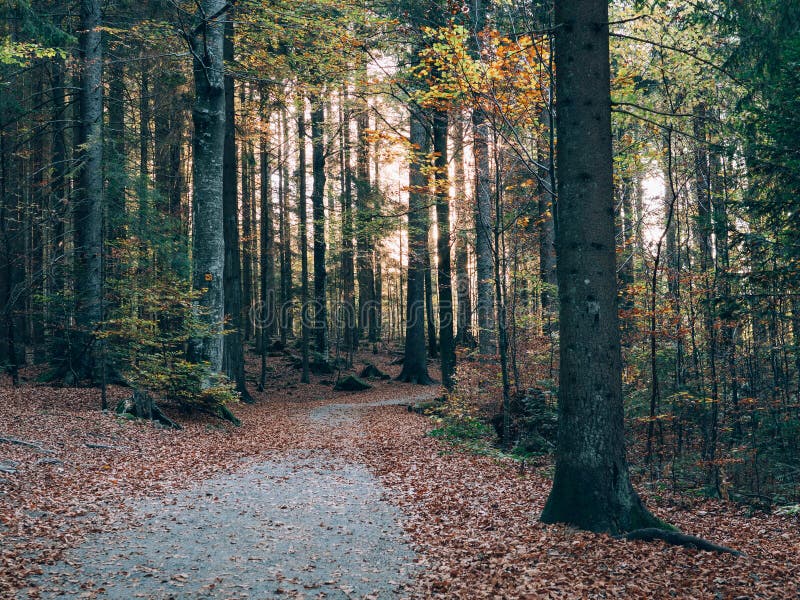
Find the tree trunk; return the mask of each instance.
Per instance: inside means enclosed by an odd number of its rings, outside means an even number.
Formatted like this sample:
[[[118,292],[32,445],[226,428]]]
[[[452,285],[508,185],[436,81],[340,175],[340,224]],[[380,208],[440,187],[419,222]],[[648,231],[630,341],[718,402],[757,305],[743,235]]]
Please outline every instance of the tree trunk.
[[[474,346],[475,341],[472,329],[472,310],[470,278],[468,268],[468,231],[472,220],[467,207],[464,180],[464,128],[461,115],[457,115],[454,124],[454,133],[455,143],[453,160],[454,164],[455,205],[457,212],[457,227],[455,249],[455,265],[457,306],[456,343],[468,347]]]
[[[0,364],[4,363],[5,369],[11,376],[13,385],[19,385],[19,355],[16,343],[16,326],[14,318],[16,285],[17,281],[17,264],[18,260],[14,240],[19,238],[17,194],[11,191],[9,183],[10,174],[8,144],[5,130],[0,130],[0,237],[2,241],[0,248],[0,263],[3,272],[0,278],[0,298],[3,308],[0,335]]]
[[[438,236],[437,240],[438,268],[437,277],[439,297],[439,330],[441,361],[442,384],[449,390],[454,386],[455,350],[454,343],[450,248],[450,218],[447,135],[448,129],[448,114],[444,111],[435,111],[433,115],[433,145],[435,157],[436,205]]]
[[[305,104],[302,99],[298,99],[296,108],[297,112],[298,142],[298,202],[301,269],[301,346],[302,366],[301,383],[309,383],[309,331],[311,324],[308,312],[309,296],[308,245],[307,222],[308,224],[306,173],[306,135]]]
[[[107,169],[107,182],[106,193],[108,228],[109,237],[114,241],[124,236],[126,182],[127,184],[126,167],[125,126],[124,118],[125,112],[125,104],[124,69],[120,60],[115,60],[110,63],[109,74],[109,91],[107,101],[108,122],[106,127],[107,151],[105,162]],[[64,119],[63,115],[58,118]]]
[[[242,274],[240,258],[238,179],[234,82],[231,75],[224,75],[224,104],[225,114],[222,201],[224,246],[224,310],[229,331],[224,337],[223,367],[226,375],[234,384],[244,400],[251,401],[247,390],[244,366],[243,303],[242,298]],[[224,27],[224,61],[229,62],[234,60],[234,27],[232,19],[226,19]]]
[[[97,380],[94,341],[95,329],[101,320],[103,231],[103,160],[102,127],[103,123],[102,76],[101,8],[99,0],[81,0],[81,19],[80,50],[82,70],[80,95],[79,164],[79,188],[74,210],[75,242],[76,259],[75,268],[76,323],[78,330],[70,349],[71,363],[66,379],[67,383],[73,383],[75,379],[89,378],[93,381]]]
[[[67,109],[65,93],[65,64],[63,58],[55,57],[52,63],[52,98],[53,106],[51,117],[53,124],[52,149],[52,177],[50,206],[52,213],[52,230],[50,236],[50,252],[49,289],[56,301],[49,312],[50,317],[48,326],[50,341],[48,352],[52,364],[62,361],[67,348],[63,325],[67,318],[64,299],[65,287],[65,276],[67,263],[66,232],[70,191],[68,177],[69,171],[66,134]]]
[[[482,109],[475,109],[473,113],[473,148],[476,175],[475,246],[477,281],[477,300],[479,352],[485,355],[495,354],[494,329],[493,258],[491,245],[492,225],[491,195],[488,145],[488,127]]]
[[[266,384],[266,360],[269,344],[275,333],[275,272],[274,235],[270,155],[269,118],[264,109],[264,96],[267,91],[262,89],[262,125],[259,150],[260,182],[260,220],[261,224],[260,237],[260,319],[258,324],[261,343],[259,349],[261,357],[260,391],[264,391]]]
[[[314,329],[316,350],[326,358],[328,354],[327,310],[326,286],[327,282],[324,201],[325,185],[324,108],[319,97],[314,96],[310,98],[311,107],[312,147],[312,164],[313,184],[312,193],[313,227],[314,277]]]
[[[137,187],[138,204],[138,218],[136,230],[140,240],[144,240],[145,236],[149,234],[148,227],[149,194],[150,128],[151,115],[150,96],[150,78],[148,61],[140,57],[140,87],[139,110],[139,152],[140,156],[139,167],[139,175]]]
[[[562,522],[593,531],[623,532],[659,524],[648,512],[630,483],[626,459],[621,384],[621,357],[617,302],[610,110],[610,77],[608,43],[608,3],[604,0],[558,0],[555,5],[555,59],[559,75],[555,83],[559,108],[556,117],[559,143],[557,147],[558,199],[557,269],[560,304],[560,354],[558,442],[553,486],[541,517],[545,523]]]
[[[425,311],[427,331],[428,355],[431,358],[437,358],[438,354],[437,331],[434,309],[431,256],[430,249],[430,239],[426,241],[423,259],[425,299]],[[426,206],[425,211],[425,217],[427,221],[426,230],[430,232],[431,227],[430,212],[430,206]]]
[[[369,144],[366,136],[369,125],[369,106],[363,101],[357,114],[357,137],[356,164],[357,228],[357,260],[359,297],[358,324],[358,335],[360,340],[366,334],[367,339],[374,344],[377,340],[377,315],[375,293],[375,279],[373,265],[374,237],[370,230],[373,215],[369,169]]]
[[[352,197],[352,184],[353,176],[351,167],[350,132],[351,113],[346,85],[344,86],[341,101],[344,106],[342,113],[342,126],[343,130],[341,159],[342,179],[341,209],[342,213],[342,232],[341,276],[344,304],[344,345],[349,358],[357,348],[360,322],[355,310],[355,281],[353,247],[354,225]],[[362,290],[361,236],[359,231],[357,246],[359,253],[359,308],[363,297]],[[359,139],[357,153],[358,172],[357,177],[361,177],[360,166],[362,141]],[[356,178],[357,198],[360,210],[362,198],[361,182]]]
[[[552,122],[550,108],[546,107],[542,110],[540,121],[546,129],[547,138],[538,140],[537,155],[539,164],[538,195],[539,225],[539,243],[540,275],[542,284],[541,303],[547,331],[556,315],[557,284],[556,265],[554,202],[554,191],[551,187],[553,179],[550,172],[552,165],[550,138],[552,133]]]
[[[289,225],[289,204],[288,191],[289,181],[288,156],[289,132],[287,113],[286,108],[281,108],[281,143],[278,148],[279,200],[280,275],[281,290],[280,323],[280,344],[285,347],[288,337],[292,335],[293,326],[292,319],[292,304],[294,300],[294,293],[292,273],[291,231]]]
[[[223,281],[225,257],[225,238],[223,230],[223,170],[225,142],[225,96],[223,50],[225,12],[226,0],[201,0],[196,35],[191,41],[194,58],[193,65],[195,96],[193,111],[194,134],[193,139],[193,222],[194,226],[192,264],[193,289],[201,293],[197,302],[199,319],[207,328],[206,334],[190,341],[190,359],[196,362],[208,362],[213,372],[222,372],[223,338],[222,332],[225,311]]]
[[[411,108],[410,131],[411,155],[409,167],[408,260],[405,355],[402,370],[397,380],[425,385],[432,383],[427,370],[427,354],[425,342],[424,257],[428,243],[429,211],[428,177],[424,170],[430,147],[429,137],[423,115],[415,108]]]
[[[485,111],[480,107],[481,98],[477,98],[478,102],[472,113],[473,154],[475,169],[475,250],[477,285],[477,299],[475,308],[477,315],[479,353],[492,356],[496,351],[494,333],[493,256],[491,245],[492,232],[491,195],[488,140],[489,134]],[[480,51],[477,41],[485,26],[486,18],[486,0],[475,0],[471,16],[473,20],[473,57],[480,58]]]
[[[253,338],[253,321],[250,317],[254,306],[257,292],[256,269],[257,249],[256,243],[255,160],[250,118],[243,118],[239,128],[242,133],[242,140],[240,146],[242,186],[241,187],[242,237],[242,328],[243,342]],[[243,84],[240,91],[240,110],[247,115],[252,103],[252,90],[246,94]]]

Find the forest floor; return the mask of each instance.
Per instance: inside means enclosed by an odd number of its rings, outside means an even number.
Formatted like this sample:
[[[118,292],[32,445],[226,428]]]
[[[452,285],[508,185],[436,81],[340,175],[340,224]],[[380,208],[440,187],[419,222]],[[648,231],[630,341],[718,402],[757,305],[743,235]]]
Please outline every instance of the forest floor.
[[[552,464],[545,459],[522,470],[516,461],[497,455],[479,457],[426,434],[435,426],[429,418],[407,411],[405,406],[434,396],[439,390],[392,382],[374,382],[374,389],[358,393],[334,392],[322,381],[301,387],[298,374],[280,359],[270,359],[273,369],[266,394],[253,393],[258,403],[233,407],[243,424],[238,428],[209,419],[169,413],[185,426],[177,432],[100,413],[98,390],[38,386],[0,387],[0,437],[35,443],[37,447],[0,442],[0,499],[0,598],[54,597],[60,594],[91,598],[382,598],[386,597],[497,598],[800,598],[800,531],[796,517],[751,513],[744,507],[720,501],[683,497],[641,489],[646,502],[658,515],[685,531],[743,551],[745,556],[721,555],[654,543],[625,542],[564,527],[543,525],[537,520],[551,483]],[[129,393],[114,387],[112,402]]]

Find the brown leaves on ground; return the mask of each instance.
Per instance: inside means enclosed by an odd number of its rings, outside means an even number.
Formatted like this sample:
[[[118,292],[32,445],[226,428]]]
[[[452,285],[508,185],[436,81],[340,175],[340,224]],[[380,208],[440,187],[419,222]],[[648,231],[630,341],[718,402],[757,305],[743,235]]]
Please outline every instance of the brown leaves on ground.
[[[390,498],[401,506],[420,554],[421,570],[416,595],[420,597],[465,598],[789,598],[800,595],[800,534],[796,518],[760,514],[748,518],[746,510],[733,504],[668,497],[646,498],[651,509],[686,532],[744,551],[745,557],[712,554],[657,543],[625,542],[560,526],[547,526],[537,522],[551,483],[544,474],[549,465],[530,466],[522,475],[516,463],[454,451],[447,444],[425,436],[431,422],[397,405],[359,409],[356,421],[321,423],[310,417],[316,408],[330,404],[371,403],[398,398],[417,398],[437,391],[393,382],[379,383],[371,390],[354,394],[332,392],[328,384],[297,385],[298,374],[280,361],[271,361],[275,370],[266,395],[254,393],[259,403],[234,407],[243,424],[239,429],[211,419],[172,414],[186,427],[181,431],[171,431],[101,413],[98,390],[40,387],[0,388],[0,436],[36,442],[52,454],[28,446],[0,443],[0,463],[17,472],[0,473],[0,596],[7,597],[25,585],[25,577],[41,564],[58,560],[64,549],[79,543],[85,534],[113,527],[128,527],[126,505],[143,496],[161,496],[219,472],[235,470],[241,463],[298,449],[326,449],[352,460],[365,462],[382,478]],[[130,392],[113,388],[113,402]]]

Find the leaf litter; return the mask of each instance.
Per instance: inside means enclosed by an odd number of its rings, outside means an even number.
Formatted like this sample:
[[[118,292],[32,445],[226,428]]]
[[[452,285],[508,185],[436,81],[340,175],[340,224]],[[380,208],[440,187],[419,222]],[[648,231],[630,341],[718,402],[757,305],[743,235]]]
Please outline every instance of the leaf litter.
[[[360,506],[342,509],[342,498],[306,499],[303,511],[316,505],[343,518],[362,522],[384,500],[399,508],[402,525],[416,552],[400,553],[403,565],[394,576],[383,575],[387,587],[373,591],[343,578],[351,564],[347,555],[334,557],[340,566],[319,577],[315,574],[325,549],[316,547],[303,561],[293,562],[311,537],[305,533],[279,551],[293,570],[270,572],[275,597],[384,597],[388,594],[424,598],[788,598],[800,596],[800,536],[796,516],[751,514],[744,507],[721,501],[640,492],[653,512],[682,530],[743,551],[747,556],[719,555],[655,543],[631,542],[537,522],[550,486],[547,460],[522,473],[511,459],[472,455],[426,435],[433,425],[427,418],[408,411],[403,405],[434,396],[439,390],[390,382],[375,382],[373,389],[353,394],[337,392],[318,382],[300,387],[297,372],[276,363],[265,395],[251,390],[259,403],[234,407],[244,425],[238,429],[207,418],[173,414],[186,428],[175,432],[101,413],[98,390],[27,385],[21,388],[0,387],[0,436],[33,442],[50,453],[29,446],[0,443],[0,463],[11,466],[0,475],[0,597],[38,594],[37,577],[50,568],[67,572],[63,582],[88,597],[102,597],[109,584],[91,579],[80,564],[65,562],[80,545],[135,533],[164,514],[177,521],[159,524],[168,536],[171,528],[192,527],[193,515],[212,512],[232,498],[213,488],[222,481],[260,487],[267,495],[286,485],[293,490],[322,480],[329,489],[346,489],[348,480],[378,476],[382,485],[360,496]],[[212,597],[246,597],[255,584],[239,577],[233,587],[225,588],[248,564],[263,567],[257,545],[270,537],[227,531],[226,538],[236,550],[229,571],[198,575],[187,568],[166,573],[140,559],[141,578],[165,579],[163,585]],[[239,519],[271,532],[297,530],[301,525],[272,514],[297,513],[297,507],[279,498],[270,513],[239,505]],[[315,516],[316,534],[349,537],[346,523]],[[368,534],[386,537],[391,548],[406,544],[392,527],[395,517],[389,508],[383,527]],[[111,387],[109,394],[112,404],[129,391]],[[174,554],[186,556],[176,535]]]

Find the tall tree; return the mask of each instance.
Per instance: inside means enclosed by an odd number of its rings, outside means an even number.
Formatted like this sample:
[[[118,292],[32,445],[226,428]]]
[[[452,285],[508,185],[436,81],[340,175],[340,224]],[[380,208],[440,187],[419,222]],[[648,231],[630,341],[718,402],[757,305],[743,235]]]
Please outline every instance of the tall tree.
[[[429,193],[428,176],[424,169],[430,149],[430,137],[427,129],[424,115],[419,108],[413,105],[411,110],[409,139],[411,144],[409,172],[408,249],[408,261],[405,352],[402,370],[397,380],[426,385],[432,382],[427,370],[427,356],[425,337],[424,258],[428,246],[429,209]]]
[[[308,313],[309,295],[308,246],[308,221],[307,198],[306,165],[306,128],[305,103],[301,96],[296,101],[298,140],[298,199],[299,233],[301,264],[301,353],[302,366],[301,383],[310,383],[309,368],[309,354],[310,318]]]
[[[458,227],[456,234],[455,251],[455,265],[457,310],[456,343],[467,346],[474,346],[474,337],[472,331],[472,309],[470,277],[468,267],[469,258],[468,253],[468,237],[469,223],[473,222],[468,210],[465,195],[464,176],[464,128],[462,119],[458,116],[454,121],[454,151],[453,159],[454,165],[455,203]]]
[[[489,129],[486,115],[479,97],[472,115],[473,154],[475,165],[475,252],[477,283],[477,296],[476,309],[479,329],[478,334],[479,351],[482,355],[495,353],[493,274],[494,259],[491,241],[492,237],[492,207],[489,160]],[[486,0],[475,0],[472,13],[473,23],[473,55],[479,56],[480,38],[486,23]]]
[[[359,338],[363,337],[366,330],[368,342],[375,343],[377,339],[377,310],[375,294],[375,280],[373,266],[373,237],[371,233],[371,201],[372,197],[369,173],[369,142],[367,138],[367,131],[369,127],[369,105],[363,100],[357,112],[356,185],[357,215],[357,272],[359,297],[358,306],[358,326]]]
[[[259,325],[260,337],[261,372],[258,390],[263,391],[266,385],[266,360],[269,343],[275,332],[275,264],[274,241],[274,214],[272,202],[272,189],[271,178],[272,174],[269,119],[265,106],[266,101],[265,96],[266,90],[261,90],[262,100],[261,113],[262,119],[261,132],[259,138],[260,200],[260,311],[261,317]]]
[[[454,383],[453,379],[455,367],[455,354],[453,324],[453,306],[450,251],[451,249],[448,162],[447,134],[448,130],[448,116],[446,111],[436,109],[433,114],[433,146],[435,158],[436,206],[438,235],[437,240],[438,267],[437,278],[439,297],[439,330],[442,383],[447,389],[451,389]]]
[[[222,228],[224,239],[224,310],[229,330],[224,338],[223,365],[225,374],[236,386],[237,390],[245,400],[251,400],[246,385],[244,365],[244,334],[242,289],[242,274],[240,254],[238,178],[236,133],[236,121],[234,79],[230,73],[225,73],[224,78],[224,97],[225,119],[223,160],[222,205]],[[234,24],[232,19],[226,19],[224,26],[223,58],[225,62],[232,63],[234,59]]]
[[[201,0],[196,18],[197,22],[188,39],[192,50],[195,96],[192,116],[194,125],[193,144],[193,217],[192,279],[193,289],[200,293],[198,304],[201,309],[199,316],[208,327],[208,334],[192,340],[190,346],[190,358],[197,362],[208,362],[214,372],[222,372],[224,304],[223,280],[225,256],[225,243],[223,229],[223,162],[225,142],[225,102],[223,50],[225,17],[228,5],[225,0]]]
[[[80,37],[81,75],[80,97],[79,158],[79,181],[74,215],[76,260],[75,265],[76,322],[79,330],[78,343],[74,343],[70,349],[70,367],[66,375],[69,382],[74,374],[79,378],[87,377],[96,381],[95,350],[93,346],[95,329],[102,318],[103,191],[103,148],[102,144],[103,92],[102,76],[101,7],[99,0],[82,0],[80,7],[81,30]]]
[[[625,453],[621,376],[621,358],[617,303],[611,133],[608,4],[606,0],[557,0],[555,4],[555,59],[558,70],[556,93],[559,109],[556,113],[558,186],[557,268],[560,306],[560,354],[558,442],[553,486],[541,517],[544,522],[563,522],[594,531],[621,532],[660,524],[644,507],[630,482]]]
[[[319,96],[315,95],[310,98],[311,110],[312,166],[313,181],[312,190],[313,234],[314,274],[314,322],[315,344],[316,350],[327,357],[328,352],[327,307],[326,287],[327,283],[324,199],[326,177],[325,173],[324,106]]]
[[[350,128],[352,116],[348,94],[347,85],[342,87],[341,106],[342,134],[340,148],[341,174],[341,211],[342,215],[341,234],[342,239],[341,262],[341,278],[344,306],[344,345],[347,351],[349,361],[358,344],[358,334],[359,322],[355,312],[355,280],[353,247],[354,225],[352,184],[353,178],[351,163],[351,141]],[[356,181],[357,195],[359,187],[358,181]],[[359,290],[362,283],[359,279]]]

